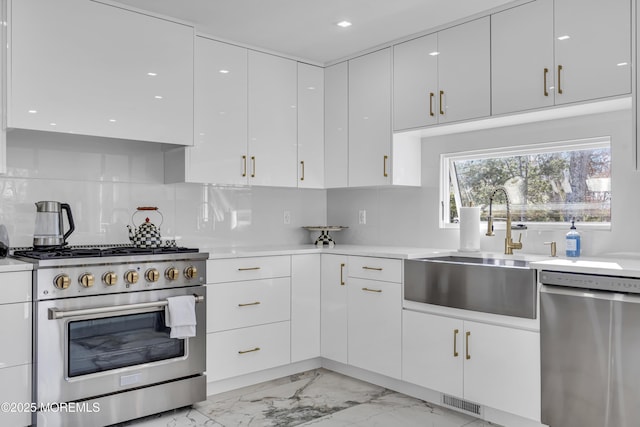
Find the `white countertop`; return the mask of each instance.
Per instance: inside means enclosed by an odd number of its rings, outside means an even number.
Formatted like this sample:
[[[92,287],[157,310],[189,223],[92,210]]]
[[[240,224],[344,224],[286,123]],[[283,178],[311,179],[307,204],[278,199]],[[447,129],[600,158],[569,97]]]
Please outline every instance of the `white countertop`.
[[[11,258],[2,258],[0,261],[0,273],[4,272],[25,271],[29,271],[33,269],[33,265],[30,263],[21,261]]]
[[[540,270],[548,270],[590,274],[616,276],[640,277],[640,254],[622,253],[617,254],[608,254],[600,257],[560,258],[549,259],[531,263],[531,267]]]

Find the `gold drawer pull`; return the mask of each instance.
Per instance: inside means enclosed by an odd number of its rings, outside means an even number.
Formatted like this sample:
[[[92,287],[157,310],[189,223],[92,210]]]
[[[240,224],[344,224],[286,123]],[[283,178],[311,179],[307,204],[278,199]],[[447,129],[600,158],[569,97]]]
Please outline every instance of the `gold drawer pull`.
[[[256,302],[248,303],[244,303],[238,304],[238,307],[243,307],[259,305],[262,304],[258,301],[254,301]]]
[[[561,87],[561,73],[563,69],[563,67],[562,65],[558,65],[557,72],[557,90],[559,94],[563,94],[563,91]]]
[[[445,113],[443,109],[443,101],[444,91],[440,90],[442,91],[439,91],[439,104],[440,102],[439,111],[440,115],[444,115]]]
[[[388,155],[384,155],[383,158],[383,175],[384,177],[388,177],[387,167]]]
[[[238,351],[238,354],[244,354],[254,352],[260,351],[260,349],[259,347],[255,347],[255,348],[248,350],[242,350]]]
[[[545,97],[548,97],[549,95],[547,87],[547,75],[549,71],[549,69],[548,68],[544,68],[543,73],[543,78],[544,92],[543,92]]]
[[[238,271],[247,271],[258,270],[261,268],[259,267],[249,267],[247,268],[238,268]]]
[[[465,347],[466,353],[466,358],[467,360],[471,359],[471,357],[469,353],[469,338],[471,334],[468,330],[466,333],[466,343]]]
[[[379,293],[382,293],[382,290],[376,289],[372,289],[364,287],[364,288],[361,289],[364,291]]]
[[[435,115],[433,111],[433,99],[435,95],[433,92],[430,92],[429,97],[430,97],[429,99],[430,113],[429,113],[432,118]]]
[[[340,285],[343,286],[345,285],[344,276],[343,277],[344,272],[344,268],[346,265],[345,263],[341,263],[340,266]]]
[[[363,266],[362,268],[367,270],[382,271],[383,269],[384,268],[377,267],[373,267]]]
[[[459,332],[459,330],[458,329],[454,329],[453,340],[453,355],[454,357],[458,357],[459,354],[457,350],[457,335]]]
[[[256,160],[255,156],[251,156],[252,170],[251,176],[252,178],[256,176]]]
[[[300,161],[301,167],[301,176],[300,180],[303,181],[304,181],[305,172],[305,168],[304,161]]]
[[[246,177],[247,175],[247,156],[245,155],[242,156],[243,168],[242,177]]]

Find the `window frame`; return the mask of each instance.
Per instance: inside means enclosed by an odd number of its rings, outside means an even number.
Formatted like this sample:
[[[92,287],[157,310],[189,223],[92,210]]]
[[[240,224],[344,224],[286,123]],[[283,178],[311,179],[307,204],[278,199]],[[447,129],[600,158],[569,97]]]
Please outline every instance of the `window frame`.
[[[469,160],[489,158],[498,158],[537,153],[549,153],[563,151],[571,151],[588,149],[607,148],[611,149],[611,136],[601,136],[599,137],[578,139],[574,140],[559,141],[482,149],[448,153],[441,153],[440,158],[440,181],[439,190],[440,196],[439,205],[440,209],[439,222],[439,229],[458,229],[460,224],[449,222],[451,206],[449,205],[451,184],[454,188],[454,197],[456,205],[460,207],[461,201],[460,193],[457,183],[457,177],[451,166],[455,160]],[[526,225],[527,229],[538,230],[551,230],[568,228],[570,222],[528,222],[514,221],[512,225],[521,224]],[[611,222],[579,222],[580,228],[586,228],[592,230],[611,230]],[[494,222],[495,229],[504,229],[506,224],[504,221]],[[481,222],[486,225],[486,220]]]

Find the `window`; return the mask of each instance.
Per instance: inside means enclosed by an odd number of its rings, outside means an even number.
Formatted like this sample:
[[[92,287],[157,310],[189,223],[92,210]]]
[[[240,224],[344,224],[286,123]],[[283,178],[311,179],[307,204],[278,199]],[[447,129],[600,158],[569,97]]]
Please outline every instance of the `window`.
[[[441,226],[458,223],[458,206],[482,206],[482,220],[487,219],[490,194],[498,187],[503,187],[509,196],[510,210],[514,222],[527,223],[566,223],[575,218],[577,222],[597,224],[609,226],[611,218],[611,160],[610,137],[585,140],[532,145],[520,147],[441,155],[441,205],[442,209]],[[501,191],[494,196],[493,215],[498,218],[506,218],[506,199]]]

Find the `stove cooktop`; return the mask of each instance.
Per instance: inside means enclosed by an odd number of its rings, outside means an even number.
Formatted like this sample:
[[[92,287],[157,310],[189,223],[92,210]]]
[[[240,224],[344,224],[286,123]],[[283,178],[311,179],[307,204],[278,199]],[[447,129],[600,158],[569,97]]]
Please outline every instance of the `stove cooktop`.
[[[135,255],[152,255],[165,254],[194,253],[199,252],[199,248],[175,247],[141,248],[130,246],[113,246],[107,245],[106,247],[78,246],[74,246],[59,248],[42,249],[30,248],[22,248],[14,250],[12,255],[15,257],[22,257],[40,260],[58,259],[79,258],[105,257]]]

